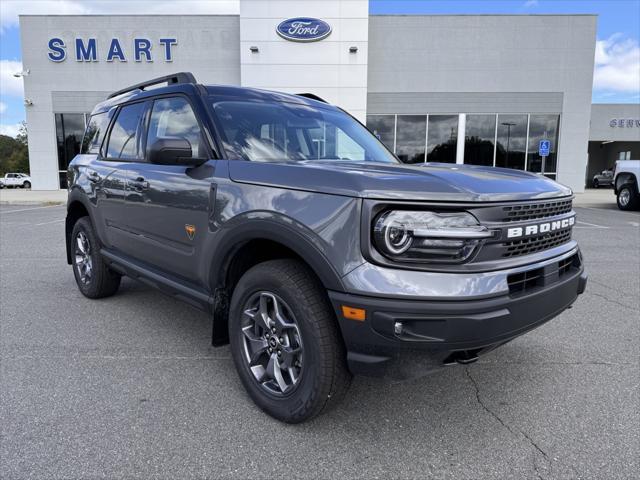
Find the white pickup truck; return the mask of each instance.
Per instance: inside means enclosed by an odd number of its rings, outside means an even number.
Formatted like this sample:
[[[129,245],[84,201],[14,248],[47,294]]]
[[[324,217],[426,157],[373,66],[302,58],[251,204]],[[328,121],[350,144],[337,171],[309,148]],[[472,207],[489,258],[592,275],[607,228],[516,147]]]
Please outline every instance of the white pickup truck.
[[[640,194],[639,190],[640,168],[640,160],[621,160],[616,162],[614,174],[614,191],[617,197],[617,203],[620,210],[632,210],[640,207]]]
[[[6,173],[4,177],[0,177],[0,188],[31,188],[31,179],[29,175],[22,173]]]

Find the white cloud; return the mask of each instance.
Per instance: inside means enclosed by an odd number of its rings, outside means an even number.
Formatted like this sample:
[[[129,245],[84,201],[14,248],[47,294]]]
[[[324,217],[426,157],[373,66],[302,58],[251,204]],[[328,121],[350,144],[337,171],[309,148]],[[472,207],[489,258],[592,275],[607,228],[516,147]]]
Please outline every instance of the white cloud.
[[[77,14],[206,14],[239,14],[239,0],[184,0],[168,2],[164,1],[134,0],[1,0],[0,4],[0,31],[18,24],[18,14],[50,14],[54,15]]]
[[[604,40],[596,41],[594,80],[594,89],[633,93],[640,92],[640,46],[637,40],[625,37],[621,34],[615,34]]]
[[[5,60],[0,60],[0,97],[4,98],[6,96],[23,96],[23,79],[14,77],[15,73],[22,71],[23,67],[21,61]]]
[[[524,3],[523,7],[526,8],[528,8],[537,7],[539,3],[538,0],[528,0]]]
[[[0,114],[4,113],[7,109],[8,107],[5,103],[0,101]]]
[[[20,124],[0,124],[0,134],[9,136],[14,138],[18,135],[20,126]]]

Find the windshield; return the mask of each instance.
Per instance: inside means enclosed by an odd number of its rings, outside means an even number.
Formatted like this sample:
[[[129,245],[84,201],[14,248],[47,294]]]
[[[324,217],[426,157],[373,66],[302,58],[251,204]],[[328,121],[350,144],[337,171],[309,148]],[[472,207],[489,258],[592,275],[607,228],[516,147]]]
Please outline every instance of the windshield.
[[[338,110],[318,108],[292,103],[265,103],[238,101],[222,101],[214,104],[214,109],[223,129],[225,148],[230,155],[248,160],[265,162],[280,161],[367,161],[391,163],[398,163],[395,157],[364,127],[348,115]]]

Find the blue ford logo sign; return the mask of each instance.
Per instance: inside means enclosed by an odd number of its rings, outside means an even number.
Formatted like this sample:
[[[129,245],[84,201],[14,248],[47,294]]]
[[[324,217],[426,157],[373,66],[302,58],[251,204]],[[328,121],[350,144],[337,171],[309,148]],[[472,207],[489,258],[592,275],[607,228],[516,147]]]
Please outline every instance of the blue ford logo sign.
[[[298,17],[285,20],[278,25],[276,30],[279,35],[287,40],[293,41],[304,42],[318,41],[327,37],[331,32],[331,26],[326,22],[320,19],[303,17]]]

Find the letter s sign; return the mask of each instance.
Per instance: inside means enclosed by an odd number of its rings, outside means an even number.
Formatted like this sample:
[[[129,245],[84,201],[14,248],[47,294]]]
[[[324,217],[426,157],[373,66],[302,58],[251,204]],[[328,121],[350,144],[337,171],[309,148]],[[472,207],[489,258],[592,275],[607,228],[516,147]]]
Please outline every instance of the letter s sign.
[[[51,61],[57,62],[61,62],[65,60],[66,56],[66,47],[63,40],[59,38],[51,38],[48,43],[49,53],[48,51],[48,56]]]

